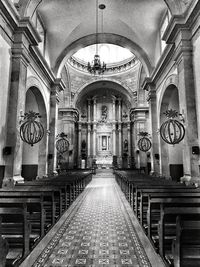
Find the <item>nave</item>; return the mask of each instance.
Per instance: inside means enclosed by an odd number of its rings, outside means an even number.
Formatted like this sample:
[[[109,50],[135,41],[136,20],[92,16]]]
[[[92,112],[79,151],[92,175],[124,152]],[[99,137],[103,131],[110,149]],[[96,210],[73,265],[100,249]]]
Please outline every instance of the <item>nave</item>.
[[[75,201],[67,211],[63,215],[59,221],[47,235],[37,246],[19,267],[31,266],[36,267],[65,266],[89,266],[94,267],[103,266],[118,267],[123,266],[146,267],[160,267],[165,266],[161,259],[155,251],[147,238],[144,234],[129,204],[114,178],[115,178],[111,170],[98,170],[96,175],[94,175],[92,180],[81,195]],[[43,246],[46,241],[46,247]]]

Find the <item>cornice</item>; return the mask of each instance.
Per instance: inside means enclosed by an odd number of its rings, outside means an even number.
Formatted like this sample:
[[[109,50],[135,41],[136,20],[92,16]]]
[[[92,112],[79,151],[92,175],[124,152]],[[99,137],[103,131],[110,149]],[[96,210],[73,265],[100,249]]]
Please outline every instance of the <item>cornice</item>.
[[[186,29],[190,30],[195,21],[200,13],[200,1],[193,1],[195,2],[191,5],[190,6],[183,15],[176,15],[172,16],[172,17],[165,32],[163,36],[163,40],[165,40],[167,44],[171,44],[175,43],[176,38],[180,30]]]
[[[146,77],[143,82],[141,86],[143,90],[149,91],[149,88],[155,87],[155,85],[151,78],[150,77]]]
[[[134,113],[144,112],[148,112],[149,110],[149,108],[147,107],[134,107],[136,108],[132,108],[130,111],[130,115],[132,115]]]
[[[79,115],[79,114],[78,110],[75,108],[59,108],[59,113],[65,113],[63,114],[72,113],[77,116]]]
[[[32,60],[36,62],[37,65],[39,65],[39,70],[45,75],[49,82],[50,83],[55,82],[55,78],[56,79],[54,74],[50,68],[47,62],[43,56],[38,48],[39,47],[31,46],[29,48],[31,56],[32,56]]]
[[[8,21],[10,25],[13,29],[14,30],[18,27],[19,23],[19,18],[20,18],[18,13],[15,7],[12,3],[11,1],[5,0],[0,0],[0,9],[2,13],[6,16],[7,20]]]
[[[151,81],[154,82],[160,77],[165,70],[168,65],[168,64],[173,57],[174,52],[175,48],[175,45],[170,44],[168,45],[167,45],[160,58],[153,72],[152,73],[151,77]]]
[[[52,85],[57,87],[59,92],[64,90],[66,87],[66,86],[63,80],[61,79],[63,78],[56,78],[54,82],[53,81]]]
[[[38,32],[37,31],[30,20],[29,17],[25,17],[21,19],[20,19],[18,28],[17,29],[17,34],[18,32],[23,33],[25,33],[28,38],[28,39],[30,43],[30,45],[38,45],[39,42],[41,42],[41,39]]]
[[[107,75],[120,74],[124,72],[128,71],[135,67],[140,62],[137,58],[133,56],[133,57],[117,63],[109,64],[106,65],[106,69],[104,73],[104,75]],[[84,74],[92,75],[88,72],[87,67],[87,63],[72,56],[72,57],[69,58],[67,63],[72,67],[77,70],[86,73]]]

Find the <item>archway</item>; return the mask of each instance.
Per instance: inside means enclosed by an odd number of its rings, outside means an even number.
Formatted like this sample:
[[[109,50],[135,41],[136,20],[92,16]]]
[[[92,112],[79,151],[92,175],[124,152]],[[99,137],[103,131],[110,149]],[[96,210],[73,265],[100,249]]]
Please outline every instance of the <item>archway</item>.
[[[35,112],[38,112],[41,116],[40,122],[41,122],[44,128],[44,135],[41,141],[32,146],[28,145],[27,143],[23,143],[22,166],[22,177],[24,177],[24,180],[34,180],[37,176],[41,177],[46,174],[47,154],[47,137],[46,133],[47,125],[47,115],[45,105],[42,94],[41,94],[40,90],[36,87],[33,86],[28,89],[26,93],[25,112],[27,112],[31,110]]]
[[[143,48],[138,45],[129,39],[123,36],[116,34],[106,33],[102,33],[104,34],[99,34],[99,43],[117,44],[117,45],[128,48],[141,62],[145,70],[146,75],[149,76],[151,73],[153,69],[153,65],[150,61],[147,54],[143,49]],[[80,49],[85,47],[96,43],[96,36],[95,34],[91,34],[83,37],[73,42],[62,51],[58,57],[55,65],[53,69],[56,76],[59,77],[67,59]]]
[[[85,159],[87,167],[91,167],[92,162],[96,162],[98,168],[108,168],[112,167],[112,164],[127,168],[131,166],[131,153],[132,155],[131,146],[130,121],[129,114],[131,107],[132,97],[129,90],[126,89],[118,83],[106,80],[100,80],[89,84],[80,90],[74,100],[75,106],[79,111],[79,124],[78,147],[77,155],[78,154],[79,167],[82,160]]]
[[[19,0],[18,6],[19,6],[20,13],[21,15],[26,17],[27,16],[32,17],[37,10],[38,6],[44,1],[42,0]],[[191,1],[177,0],[162,0],[165,2],[169,9],[172,15],[182,14],[185,10],[190,2]],[[197,3],[198,0],[196,0]]]
[[[183,157],[182,153],[183,147],[183,143],[181,142],[178,144],[174,145],[170,145],[164,142],[160,136],[161,161],[161,174],[167,177],[171,177],[174,180],[178,181],[181,179],[179,178],[183,176]],[[179,112],[179,102],[178,89],[174,84],[170,84],[166,89],[163,95],[160,111],[160,126],[167,118],[163,113],[167,110],[171,109],[175,110]]]

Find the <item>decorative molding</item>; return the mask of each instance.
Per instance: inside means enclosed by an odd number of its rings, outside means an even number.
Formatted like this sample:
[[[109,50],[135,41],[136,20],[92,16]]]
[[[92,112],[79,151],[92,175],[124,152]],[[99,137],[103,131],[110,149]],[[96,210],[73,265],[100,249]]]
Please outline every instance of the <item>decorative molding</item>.
[[[134,57],[114,64],[107,64],[106,69],[104,73],[104,75],[107,75],[119,73],[130,70],[131,69],[141,62],[136,58]],[[70,64],[69,65],[73,67],[90,75],[92,74],[88,73],[87,67],[87,63],[83,61],[77,59],[72,56],[66,61]]]

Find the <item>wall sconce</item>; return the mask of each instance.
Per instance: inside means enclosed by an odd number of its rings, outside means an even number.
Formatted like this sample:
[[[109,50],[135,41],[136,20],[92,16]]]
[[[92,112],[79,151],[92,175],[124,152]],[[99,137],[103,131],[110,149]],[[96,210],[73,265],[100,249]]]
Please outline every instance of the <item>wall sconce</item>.
[[[3,155],[5,156],[10,155],[12,151],[12,147],[8,146],[7,146],[3,148]]]
[[[192,149],[192,154],[195,155],[199,155],[200,151],[199,152],[199,147],[197,146],[193,146]]]
[[[150,152],[147,152],[147,158],[150,158],[151,155]]]

